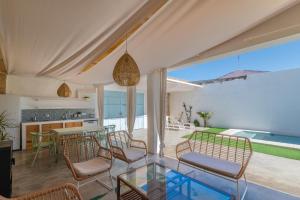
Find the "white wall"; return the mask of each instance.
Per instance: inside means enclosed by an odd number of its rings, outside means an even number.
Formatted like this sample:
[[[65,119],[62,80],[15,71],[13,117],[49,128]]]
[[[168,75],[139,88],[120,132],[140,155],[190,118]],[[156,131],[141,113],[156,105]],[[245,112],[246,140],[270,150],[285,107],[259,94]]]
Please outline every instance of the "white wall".
[[[40,77],[28,77],[24,76],[8,75],[7,78],[7,87],[6,92],[10,94],[14,94],[22,96],[36,96],[53,97],[57,97],[57,90],[59,86],[64,82],[56,79]],[[70,97],[76,97],[78,96],[77,91],[79,90],[92,88],[92,85],[75,84],[75,83],[66,82],[70,88],[72,92],[72,96]]]
[[[10,94],[21,96],[20,103],[20,109],[26,109],[49,108],[95,108],[95,91],[92,85],[87,85],[77,84],[66,82],[69,86],[72,92],[71,98],[59,98],[57,95],[57,90],[59,86],[63,83],[62,81],[50,78],[32,77],[28,77],[12,75],[7,76],[7,93]],[[87,96],[85,95],[91,96],[90,100],[86,101],[82,100],[82,96]]]
[[[294,135],[300,135],[300,69],[289,70],[277,72],[272,72],[248,76],[247,80],[237,80],[221,83],[206,85],[202,88],[189,92],[173,92],[170,96],[170,108],[171,116],[177,117],[183,111],[182,104],[184,102],[193,106],[193,112],[192,119],[200,119],[195,113],[199,111],[209,111],[213,112],[213,116],[210,122],[210,126],[229,128],[238,128],[270,131],[283,134]]]

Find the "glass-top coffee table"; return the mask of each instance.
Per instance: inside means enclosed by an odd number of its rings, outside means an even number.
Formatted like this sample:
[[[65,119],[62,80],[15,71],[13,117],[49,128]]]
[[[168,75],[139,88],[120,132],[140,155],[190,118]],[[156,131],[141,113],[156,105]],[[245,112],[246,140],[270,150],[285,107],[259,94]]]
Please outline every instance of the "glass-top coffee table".
[[[117,194],[118,200],[163,200],[231,200],[235,198],[233,196],[221,191],[211,187],[199,181],[189,177],[174,170],[165,167],[157,163],[152,163],[129,172],[119,175],[117,179]],[[129,189],[121,194],[121,185],[126,185]]]

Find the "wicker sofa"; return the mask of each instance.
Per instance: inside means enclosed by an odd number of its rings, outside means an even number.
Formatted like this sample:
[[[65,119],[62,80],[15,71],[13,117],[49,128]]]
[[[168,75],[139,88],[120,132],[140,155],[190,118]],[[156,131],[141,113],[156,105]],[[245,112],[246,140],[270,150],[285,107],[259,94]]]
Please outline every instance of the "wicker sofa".
[[[207,172],[212,173],[233,181],[236,183],[237,190],[236,199],[243,199],[247,191],[247,183],[245,173],[244,173],[246,169],[252,154],[252,148],[250,140],[248,138],[229,135],[211,133],[203,131],[195,131],[187,140],[180,143],[176,146],[176,155],[178,160],[178,164],[177,169],[178,170],[181,163],[183,163],[196,168],[204,170]],[[245,179],[246,186],[245,190],[241,198],[240,197],[239,184],[239,180],[243,175]]]

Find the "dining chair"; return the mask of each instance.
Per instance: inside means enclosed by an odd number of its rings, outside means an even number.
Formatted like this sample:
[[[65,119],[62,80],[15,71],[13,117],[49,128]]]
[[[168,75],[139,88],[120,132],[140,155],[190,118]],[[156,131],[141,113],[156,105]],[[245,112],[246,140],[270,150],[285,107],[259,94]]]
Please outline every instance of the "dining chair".
[[[32,162],[32,165],[33,167],[35,163],[38,156],[40,152],[47,149],[49,151],[49,155],[53,154],[55,156],[57,152],[56,149],[56,135],[55,133],[45,132],[31,132],[32,144],[32,148],[33,152],[36,152],[34,158]]]
[[[113,157],[121,160],[127,163],[128,164],[128,168],[130,168],[130,164],[134,162],[144,158],[146,163],[147,163],[147,146],[145,142],[141,140],[137,140],[132,138],[128,133],[127,131],[115,131],[107,134],[109,144]]]
[[[110,150],[106,148],[101,146],[99,142],[95,136],[85,135],[74,135],[74,137],[68,137],[64,142],[64,158],[68,167],[72,173],[73,177],[77,182],[77,186],[78,188],[84,185],[94,181],[98,182],[100,184],[111,191],[114,188],[112,178],[110,171],[112,164],[112,156]],[[96,176],[104,173],[108,173],[112,187],[111,187],[97,179]],[[80,181],[86,180],[92,178],[92,180],[81,184]]]

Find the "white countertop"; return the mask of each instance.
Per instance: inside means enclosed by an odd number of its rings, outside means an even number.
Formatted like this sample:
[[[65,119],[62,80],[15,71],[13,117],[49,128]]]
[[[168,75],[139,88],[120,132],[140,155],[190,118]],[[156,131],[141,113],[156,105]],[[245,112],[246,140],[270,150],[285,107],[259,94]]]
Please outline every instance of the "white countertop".
[[[57,123],[75,122],[80,122],[88,120],[98,120],[98,118],[88,118],[84,119],[72,119],[64,120],[48,121],[43,121],[27,122],[21,122],[22,124],[27,125],[42,124]]]

